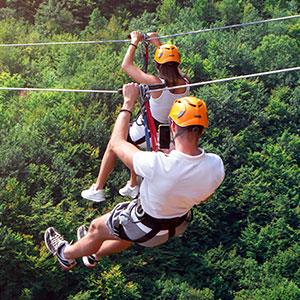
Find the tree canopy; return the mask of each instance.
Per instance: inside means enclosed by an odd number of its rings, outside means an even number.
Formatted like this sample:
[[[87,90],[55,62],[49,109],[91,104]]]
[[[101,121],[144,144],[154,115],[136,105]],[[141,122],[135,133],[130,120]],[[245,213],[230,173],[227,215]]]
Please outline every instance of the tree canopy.
[[[107,202],[96,205],[82,199],[79,193],[94,181],[122,100],[119,95],[1,91],[0,96],[0,299],[60,299],[77,300],[100,299],[136,299],[271,300],[300,300],[300,208],[299,204],[300,160],[299,116],[300,104],[300,72],[293,72],[194,88],[190,93],[207,101],[210,125],[201,142],[205,151],[217,153],[225,161],[226,175],[224,183],[209,201],[194,209],[194,218],[183,237],[170,240],[167,244],[151,250],[135,246],[124,253],[102,259],[95,270],[88,270],[81,264],[67,274],[60,270],[56,261],[49,256],[43,241],[44,229],[53,225],[69,240],[74,239],[77,227],[108,211],[124,198],[118,196],[118,188],[126,182],[129,173],[120,162],[109,179],[106,188]],[[155,31],[163,35],[283,16],[299,14],[300,2],[295,0],[279,1],[231,0],[209,1],[199,0],[125,1],[87,0],[83,1],[67,0],[28,1],[8,0],[0,2],[0,43],[28,43],[46,41],[71,41],[117,39],[126,39],[129,32],[136,29],[145,32]],[[300,19],[294,19],[240,28],[174,37],[171,41],[178,46],[182,57],[182,70],[195,82],[300,66]],[[0,87],[25,87],[87,89],[117,89],[130,80],[121,70],[121,62],[129,44],[82,45],[0,48]],[[155,72],[152,64],[149,72]]]

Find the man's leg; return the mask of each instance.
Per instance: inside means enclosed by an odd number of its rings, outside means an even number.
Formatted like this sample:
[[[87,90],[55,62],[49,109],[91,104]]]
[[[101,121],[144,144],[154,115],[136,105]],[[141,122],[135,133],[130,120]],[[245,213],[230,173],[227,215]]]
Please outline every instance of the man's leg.
[[[107,214],[93,220],[89,228],[87,235],[74,244],[72,245],[67,245],[64,250],[64,257],[67,259],[74,259],[79,257],[91,255],[96,253],[97,258],[107,255],[120,252],[130,247],[132,243],[125,240],[120,240],[117,236],[111,235],[106,225],[106,221],[109,214]]]
[[[132,242],[124,240],[108,240],[103,242],[100,248],[95,255],[96,255],[97,260],[99,260],[104,256],[108,256],[112,254],[122,252],[122,251],[127,249],[128,248],[132,245]]]

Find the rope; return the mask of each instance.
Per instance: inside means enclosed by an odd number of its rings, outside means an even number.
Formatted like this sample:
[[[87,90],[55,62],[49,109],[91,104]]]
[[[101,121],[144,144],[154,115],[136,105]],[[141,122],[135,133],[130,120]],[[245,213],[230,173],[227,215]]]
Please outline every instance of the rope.
[[[20,47],[39,46],[58,45],[69,45],[88,44],[96,44],[115,43],[123,43],[131,41],[127,39],[123,39],[125,40],[110,40],[86,41],[82,41],[62,42],[47,42],[29,43],[9,44],[0,44],[0,47]]]
[[[117,90],[90,90],[76,89],[72,89],[46,88],[30,88],[12,87],[0,87],[0,91],[3,90],[22,91],[35,91],[62,92],[82,93],[108,93],[112,94],[119,93],[119,91]]]
[[[272,22],[277,21],[281,21],[290,19],[299,18],[300,16],[300,15],[294,15],[292,16],[291,16],[276,18],[264,20],[248,22],[237,24],[230,25],[226,26],[217,27],[202,29],[194,31],[185,32],[181,33],[168,35],[158,37],[161,39],[164,39],[174,37],[194,34],[207,32],[212,31],[222,30],[236,28],[243,27],[260,24]],[[149,38],[148,40],[155,39],[153,38]]]
[[[296,71],[300,71],[300,67],[291,67],[293,68],[288,68],[270,71],[250,74],[232,77],[207,81],[200,82],[182,85],[149,90],[147,93],[156,92],[166,90],[177,89],[181,88],[190,87],[201,86],[210,84],[226,82],[236,80],[255,77],[263,76],[281,73]],[[32,88],[12,87],[0,87],[0,92],[1,90],[24,91],[35,91],[58,92],[63,92],[86,93],[101,93],[120,94],[120,90],[93,90],[71,89],[62,89],[40,88]]]
[[[296,71],[300,71],[300,67],[292,67],[294,68],[289,68],[264,72],[251,74],[244,75],[226,78],[208,81],[194,83],[176,86],[168,87],[158,89],[154,89],[150,91],[153,92],[157,92],[159,91],[175,89],[184,88],[188,86],[193,87],[197,86],[201,86],[210,84],[226,82],[236,80],[247,78],[263,76],[280,73]]]
[[[243,27],[272,22],[288,20],[298,18],[300,17],[300,15],[291,15],[293,16],[288,16],[270,19],[247,22],[243,23],[217,27],[202,29],[199,30],[180,33],[167,35],[158,37],[161,39],[164,39],[186,35],[196,34],[201,33],[212,31],[222,30]],[[116,39],[112,40],[84,41],[62,42],[50,42],[28,43],[6,44],[0,44],[0,47],[23,47],[36,46],[59,45],[67,45],[90,44],[94,44],[117,43],[126,43],[131,41],[128,39],[121,39],[119,40]],[[156,38],[149,38],[146,40],[151,40]]]

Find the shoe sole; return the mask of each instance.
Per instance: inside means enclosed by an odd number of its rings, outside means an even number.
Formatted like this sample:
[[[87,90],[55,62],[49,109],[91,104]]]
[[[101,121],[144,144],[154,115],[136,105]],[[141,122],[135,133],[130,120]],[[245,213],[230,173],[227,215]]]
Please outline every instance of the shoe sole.
[[[82,259],[82,260],[84,264],[87,268],[92,269],[96,267],[96,263],[92,264],[89,263],[88,258],[87,256],[83,256]],[[80,232],[80,228],[84,225],[80,226],[77,230],[77,240],[80,240],[81,239]]]
[[[75,267],[77,263],[76,262],[76,261],[73,263],[68,267],[67,267],[63,264],[61,263],[59,259],[57,259],[62,270],[64,271],[68,271]]]
[[[82,257],[82,260],[84,264],[88,269],[92,269],[96,267],[96,263],[92,264],[89,263],[88,258],[89,257],[86,256]]]
[[[52,227],[50,227],[45,231],[44,236],[44,240],[46,247],[50,253],[51,252],[54,256],[56,254],[52,252],[52,251],[48,246],[47,235],[48,237],[48,230],[49,232],[51,228],[52,229],[54,230],[54,228]],[[49,234],[50,236],[50,233]]]
[[[106,199],[100,199],[100,200],[96,198],[94,198],[91,196],[86,196],[82,193],[81,192],[81,197],[84,199],[95,202],[99,203],[102,202],[106,201]]]
[[[123,193],[119,191],[119,194],[124,197],[129,197],[133,199],[135,199],[138,195],[138,193],[134,196],[124,193]]]

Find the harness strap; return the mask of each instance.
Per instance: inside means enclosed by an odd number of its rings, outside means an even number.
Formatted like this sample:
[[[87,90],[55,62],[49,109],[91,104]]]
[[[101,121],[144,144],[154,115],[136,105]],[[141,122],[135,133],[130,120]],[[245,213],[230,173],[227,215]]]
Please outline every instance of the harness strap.
[[[145,135],[146,147],[147,151],[151,151],[151,147],[149,131],[147,115],[147,108],[146,111],[143,111],[143,118],[145,130]]]
[[[155,151],[157,151],[157,133],[155,125],[150,108],[150,106],[149,102],[146,102],[145,104],[146,110],[146,114],[151,137],[152,150]]]
[[[145,127],[145,134],[147,145],[147,151],[151,151],[149,135],[148,130],[149,128],[151,139],[152,149],[153,151],[157,151],[157,133],[152,115],[150,108],[149,100],[150,99],[144,99],[146,100],[144,103],[146,112],[144,116],[145,123],[148,125],[146,126]],[[147,36],[148,35],[144,35],[144,39],[142,43],[143,54],[144,58],[144,62],[143,69],[146,74],[148,69],[149,55],[148,42],[146,42]],[[146,95],[149,98],[149,94]]]
[[[152,229],[146,234],[142,237],[138,239],[134,240],[134,242],[139,243],[143,243],[151,239],[156,236],[156,234],[160,231],[159,228],[154,228],[156,229]]]
[[[134,242],[141,243],[145,242],[151,239],[155,236],[156,236],[159,231],[164,230],[168,230],[169,232],[169,238],[173,237],[175,234],[175,229],[185,221],[189,219],[188,217],[190,213],[191,212],[187,212],[184,216],[167,219],[161,219],[155,218],[146,213],[142,208],[140,204],[137,205],[135,212],[137,217],[142,224],[152,229],[146,234],[142,237],[134,241]]]

